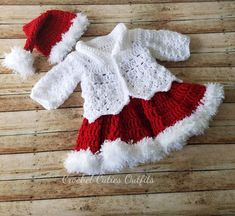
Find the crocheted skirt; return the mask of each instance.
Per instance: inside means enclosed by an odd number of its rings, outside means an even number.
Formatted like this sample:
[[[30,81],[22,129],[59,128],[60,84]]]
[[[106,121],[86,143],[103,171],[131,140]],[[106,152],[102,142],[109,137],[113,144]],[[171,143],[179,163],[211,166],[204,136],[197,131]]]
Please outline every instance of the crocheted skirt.
[[[91,124],[84,118],[78,134],[76,145],[73,152],[69,153],[68,157],[65,162],[65,166],[68,172],[73,172],[91,174],[98,174],[118,171],[125,167],[131,167],[143,162],[160,160],[172,151],[181,149],[185,144],[187,139],[193,135],[203,134],[204,129],[208,127],[209,119],[216,113],[217,109],[223,98],[223,88],[218,84],[212,84],[204,85],[173,82],[171,88],[168,92],[157,92],[150,100],[146,100],[135,98],[131,98],[129,103],[122,110],[118,115],[105,115],[100,117]]]

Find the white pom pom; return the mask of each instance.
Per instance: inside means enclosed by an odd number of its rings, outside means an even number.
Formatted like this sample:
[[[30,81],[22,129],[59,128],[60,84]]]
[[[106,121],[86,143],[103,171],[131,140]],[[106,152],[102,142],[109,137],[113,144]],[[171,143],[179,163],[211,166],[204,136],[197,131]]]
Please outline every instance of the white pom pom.
[[[3,62],[3,66],[12,70],[13,70],[13,72],[20,75],[21,77],[26,78],[34,74],[35,72],[35,70],[33,66],[34,60],[34,58],[31,52],[23,49],[19,47],[14,47],[9,54],[5,54],[5,58]]]

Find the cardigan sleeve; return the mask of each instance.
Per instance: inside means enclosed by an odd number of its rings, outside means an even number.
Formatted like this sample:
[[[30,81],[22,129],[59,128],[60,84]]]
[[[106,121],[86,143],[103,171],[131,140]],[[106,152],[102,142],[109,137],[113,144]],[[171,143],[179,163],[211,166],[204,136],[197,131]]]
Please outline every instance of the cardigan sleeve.
[[[149,30],[137,29],[136,33],[138,38],[144,46],[148,47],[156,58],[163,61],[182,61],[188,59],[190,56],[190,50],[189,46],[190,44],[190,40],[189,36],[178,33],[173,31],[165,30]]]
[[[78,66],[77,54],[75,50],[67,56],[64,61],[53,67],[45,76],[40,79],[32,89],[30,97],[37,102],[43,106],[44,108],[49,110],[58,108],[69,96],[74,90],[81,79],[81,67]]]

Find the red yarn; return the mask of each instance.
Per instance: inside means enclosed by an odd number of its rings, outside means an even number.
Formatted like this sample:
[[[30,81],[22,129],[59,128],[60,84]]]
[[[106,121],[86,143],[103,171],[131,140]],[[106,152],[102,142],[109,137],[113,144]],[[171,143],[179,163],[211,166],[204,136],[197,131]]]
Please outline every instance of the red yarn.
[[[88,147],[94,153],[100,150],[102,143],[106,140],[113,141],[119,138],[123,141],[128,142],[132,141],[134,143],[146,137],[155,137],[166,128],[172,126],[177,122],[188,116],[190,116],[200,103],[200,101],[204,95],[206,88],[205,86],[197,84],[190,84],[173,82],[171,89],[167,92],[158,92],[149,100],[131,98],[130,102],[123,109],[118,115],[105,115],[100,117],[93,123],[89,124],[87,119],[84,118],[77,137],[77,143],[74,149],[78,151],[82,149],[86,150]]]
[[[34,47],[45,56],[49,56],[52,46],[53,46],[62,39],[62,34],[68,31],[71,25],[71,22],[76,16],[77,15],[70,12],[66,12],[58,10],[48,10],[48,11],[44,13],[40,16],[36,18],[29,23],[23,26],[23,30],[28,39],[27,40],[24,49],[32,51]],[[44,25],[45,21],[46,23],[46,28]]]

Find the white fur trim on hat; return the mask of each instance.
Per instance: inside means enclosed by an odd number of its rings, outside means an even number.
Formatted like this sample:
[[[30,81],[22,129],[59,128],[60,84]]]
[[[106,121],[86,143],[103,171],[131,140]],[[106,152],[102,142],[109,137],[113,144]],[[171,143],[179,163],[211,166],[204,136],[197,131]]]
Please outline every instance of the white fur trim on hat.
[[[72,20],[72,24],[67,32],[66,32],[62,35],[62,39],[61,41],[56,43],[52,48],[49,57],[49,62],[52,64],[58,63],[62,61],[65,57],[72,49],[76,44],[76,43],[86,30],[89,24],[89,22],[86,15],[82,14],[83,13],[78,13],[76,17]]]
[[[175,124],[167,128],[156,137],[146,137],[136,143],[126,143],[119,138],[114,141],[110,141],[106,140],[103,144],[99,153],[93,154],[88,148],[87,150],[73,151],[69,153],[67,158],[64,163],[64,165],[68,172],[84,173],[92,175],[95,174],[100,174],[108,172],[117,172],[126,167],[132,167],[144,162],[151,161],[158,161],[173,151],[181,149],[185,145],[188,138],[194,135],[202,134],[208,126],[209,121],[216,113],[219,105],[224,97],[223,87],[221,85],[212,83],[207,85],[206,91],[204,97],[200,100],[201,104],[197,108],[191,115],[179,121]]]
[[[19,47],[16,47],[12,48],[10,53],[6,54],[5,53],[5,58],[2,63],[4,67],[8,68],[14,71],[14,73],[19,74],[21,77],[26,78],[34,74],[35,72],[35,70],[33,66],[34,60],[34,58],[31,52]]]

